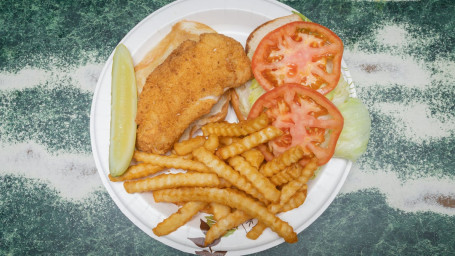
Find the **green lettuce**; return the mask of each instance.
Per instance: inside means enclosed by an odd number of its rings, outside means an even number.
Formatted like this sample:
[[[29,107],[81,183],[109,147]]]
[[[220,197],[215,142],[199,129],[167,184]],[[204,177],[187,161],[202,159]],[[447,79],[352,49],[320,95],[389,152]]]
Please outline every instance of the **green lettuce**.
[[[344,103],[348,100],[350,96],[349,85],[342,75],[341,75],[338,83],[336,87],[331,91],[327,94],[324,96],[327,98],[338,107],[340,105]]]
[[[291,11],[293,12],[293,14],[299,15],[302,20],[307,22],[311,22],[311,20],[307,18],[307,17],[300,13],[295,11]]]
[[[240,87],[236,88],[236,93],[238,94],[239,98],[239,108],[242,113],[245,117],[247,117],[253,105],[259,97],[265,93],[265,91],[259,84],[255,79],[253,79],[244,85]]]
[[[250,106],[252,106],[260,96],[262,96],[266,91],[260,85],[255,78],[254,80],[253,78],[250,88],[250,93],[248,97],[248,102]],[[251,107],[249,108],[251,109]]]
[[[355,161],[366,151],[370,135],[371,125],[371,120],[366,106],[357,98],[348,98],[347,101],[337,106],[344,118],[344,126],[336,145],[334,157],[346,158]]]

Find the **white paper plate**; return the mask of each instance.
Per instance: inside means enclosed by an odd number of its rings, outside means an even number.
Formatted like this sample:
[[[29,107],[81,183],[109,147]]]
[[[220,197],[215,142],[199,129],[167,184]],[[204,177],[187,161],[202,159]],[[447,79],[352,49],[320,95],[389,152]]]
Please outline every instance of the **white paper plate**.
[[[107,176],[109,172],[108,167],[111,80],[112,58],[111,54],[101,73],[92,102],[90,131],[92,148],[95,162],[103,183],[112,198],[123,213],[137,226],[153,238],[169,246],[188,253],[195,253],[199,251],[227,251],[229,255],[243,255],[263,251],[285,241],[268,229],[256,240],[248,240],[244,234],[252,227],[251,223],[241,225],[232,235],[222,238],[218,244],[209,248],[198,247],[190,238],[201,238],[205,236],[200,227],[201,220],[205,220],[205,216],[200,214],[184,226],[171,234],[163,237],[158,237],[153,234],[152,230],[158,223],[177,210],[176,206],[163,203],[155,203],[151,194],[129,194],[124,191],[123,184],[110,182]],[[244,45],[247,37],[257,26],[271,19],[291,14],[294,9],[275,1],[267,0],[185,0],[174,2],[164,7],[151,14],[130,31],[121,41],[131,52],[135,64],[170,31],[173,24],[182,19],[198,21],[207,24],[220,33],[233,37]],[[278,215],[284,220],[290,223],[297,233],[301,232],[320,216],[336,196],[344,182],[352,165],[350,161],[342,159],[333,159],[323,167],[317,178],[310,182],[306,202],[298,209]],[[355,96],[355,91],[348,73],[344,67],[343,72],[346,79],[351,85],[351,96]],[[236,119],[231,111],[227,119]]]

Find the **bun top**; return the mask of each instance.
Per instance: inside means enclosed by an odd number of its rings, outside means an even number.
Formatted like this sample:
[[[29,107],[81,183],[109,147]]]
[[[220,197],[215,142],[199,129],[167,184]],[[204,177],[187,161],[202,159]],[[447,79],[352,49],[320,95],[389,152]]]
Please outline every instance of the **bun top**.
[[[262,39],[270,32],[288,23],[298,21],[302,21],[302,18],[296,14],[291,15],[277,18],[269,21],[257,27],[254,31],[250,33],[249,37],[247,38],[245,52],[246,50],[247,55],[251,60],[256,49]]]

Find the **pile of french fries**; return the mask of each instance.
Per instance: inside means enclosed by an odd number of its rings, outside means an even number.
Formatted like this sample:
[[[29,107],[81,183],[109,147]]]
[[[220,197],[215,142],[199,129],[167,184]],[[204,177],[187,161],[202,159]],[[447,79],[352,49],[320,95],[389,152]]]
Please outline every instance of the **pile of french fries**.
[[[289,224],[275,215],[278,213],[288,211],[298,207],[305,201],[308,181],[313,175],[318,166],[313,155],[299,146],[291,148],[279,156],[265,162],[263,153],[256,148],[283,135],[281,130],[270,125],[270,121],[265,113],[254,119],[232,123],[222,122],[210,123],[202,127],[203,135],[176,143],[170,155],[159,155],[136,151],[133,157],[137,164],[131,165],[123,175],[118,177],[109,177],[112,182],[124,182],[124,189],[129,193],[153,192],[154,200],[158,202],[176,203],[180,206],[179,210],[157,225],[152,231],[158,236],[166,235],[178,229],[200,212],[211,213],[216,221],[206,234],[205,245],[209,245],[222,236],[229,230],[251,219],[257,219],[258,223],[246,234],[249,239],[257,239],[268,226],[288,243],[297,242],[297,235]],[[168,168],[181,169],[179,173],[167,173]]]

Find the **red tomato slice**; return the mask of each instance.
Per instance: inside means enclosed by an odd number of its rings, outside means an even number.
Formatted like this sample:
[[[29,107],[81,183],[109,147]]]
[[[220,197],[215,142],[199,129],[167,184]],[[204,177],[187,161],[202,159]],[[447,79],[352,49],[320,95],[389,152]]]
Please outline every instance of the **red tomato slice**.
[[[259,44],[252,58],[252,68],[254,76],[259,83],[265,90],[269,90],[287,83],[296,83],[316,90],[322,94],[326,94],[336,87],[340,77],[341,71],[341,64],[343,49],[343,44],[340,38],[333,32],[324,26],[310,22],[298,21],[289,23],[272,31],[263,38]]]
[[[297,84],[283,84],[283,85],[262,95],[254,104],[249,114],[248,119],[254,118],[265,112],[272,121],[272,125],[284,131],[284,135],[268,143],[268,147],[276,157],[288,149],[297,145],[301,145],[305,149],[311,151],[318,160],[318,165],[322,165],[328,162],[333,155],[337,141],[343,127],[344,120],[337,107],[320,93]]]

